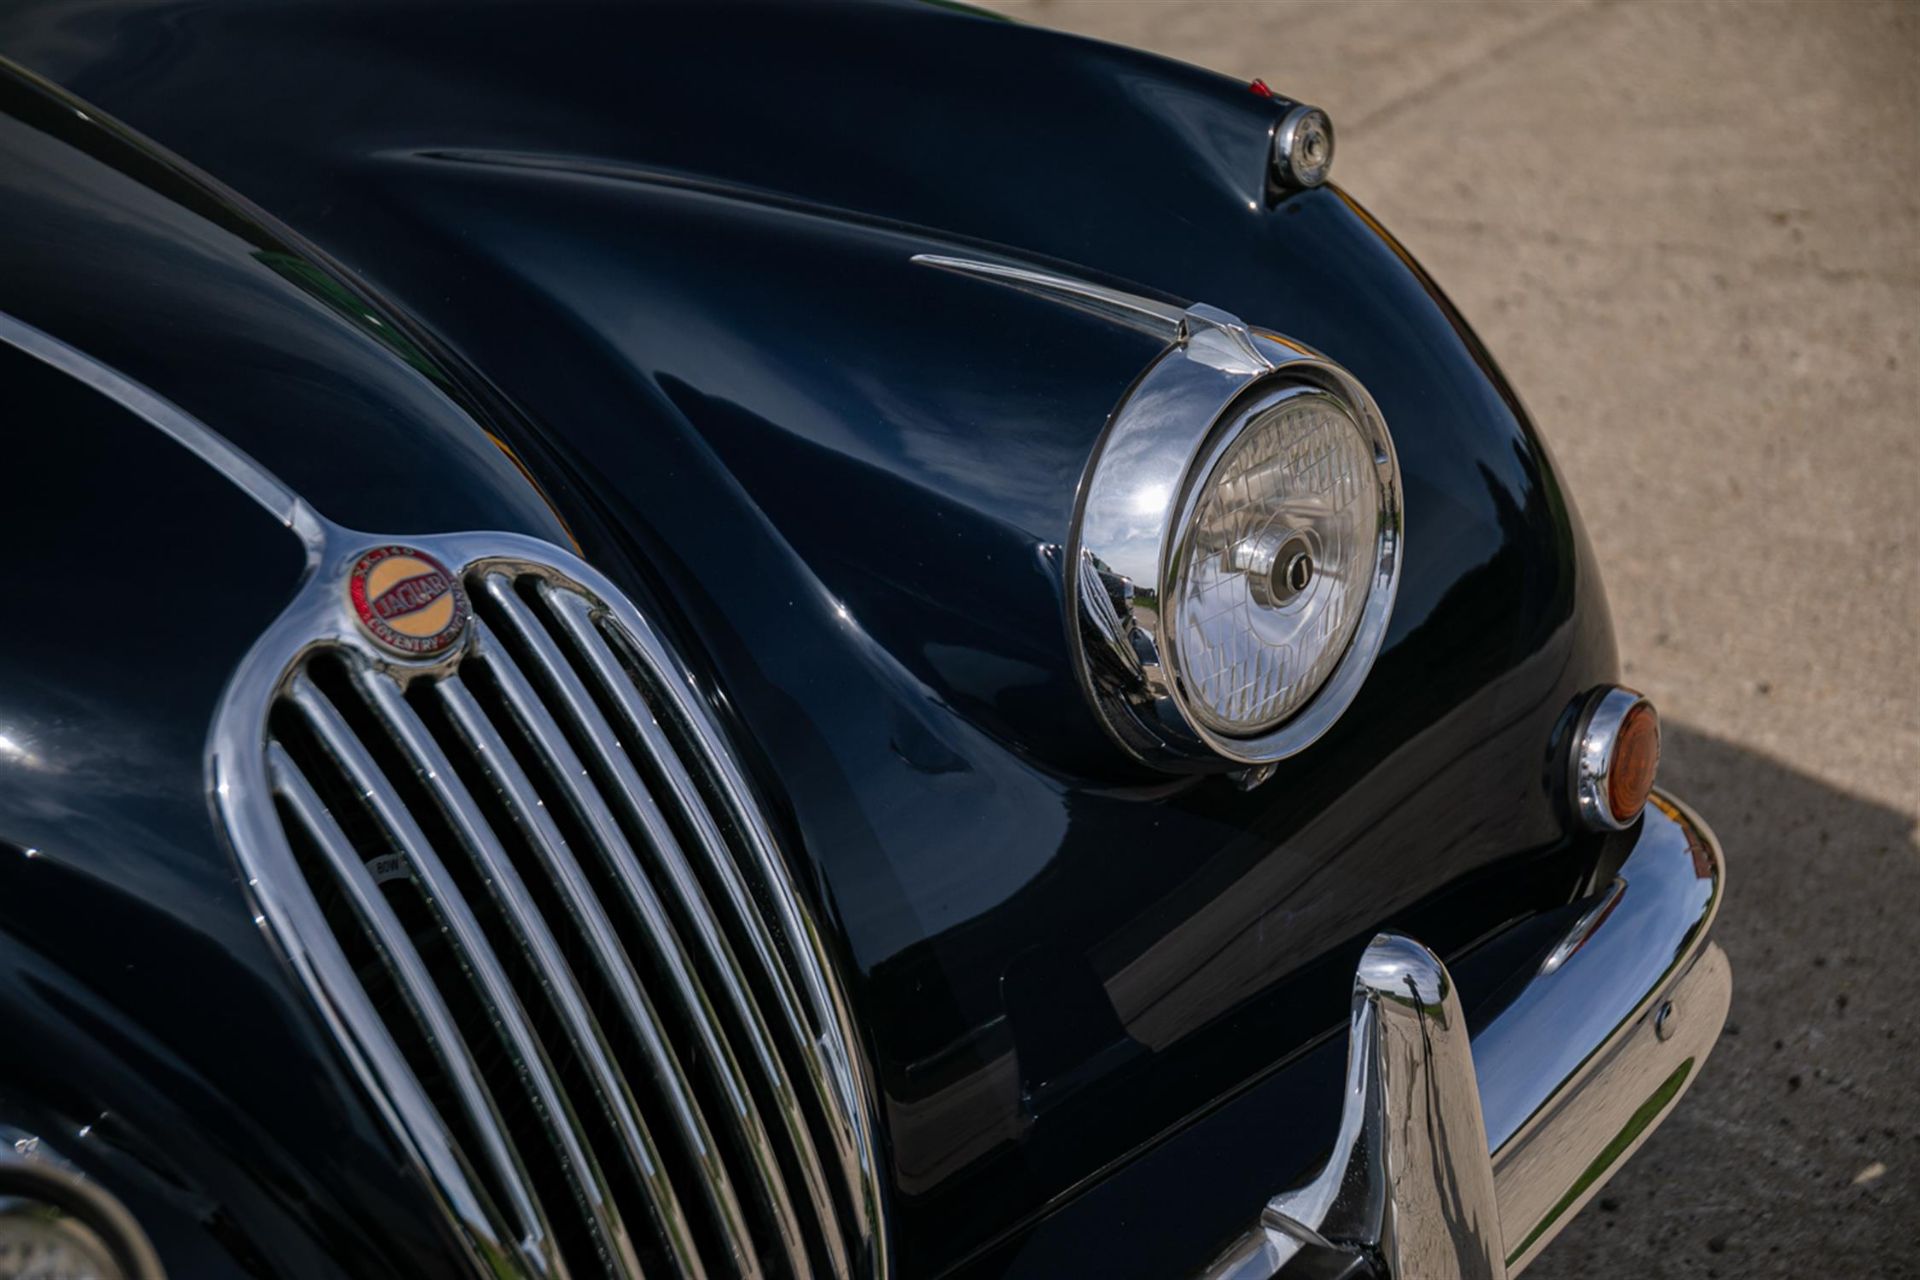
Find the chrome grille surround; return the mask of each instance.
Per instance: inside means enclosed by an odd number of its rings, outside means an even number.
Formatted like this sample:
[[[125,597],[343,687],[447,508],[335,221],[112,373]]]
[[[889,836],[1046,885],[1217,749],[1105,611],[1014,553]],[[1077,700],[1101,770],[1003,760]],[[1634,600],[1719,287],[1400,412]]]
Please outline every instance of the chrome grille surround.
[[[887,1266],[872,1098],[844,996],[777,844],[693,678],[620,591],[578,558],[542,540],[500,532],[405,538],[464,582],[475,615],[455,648],[428,661],[394,656],[360,629],[343,588],[354,557],[392,539],[333,527],[303,508],[289,524],[309,541],[309,573],[295,598],[234,673],[213,727],[207,763],[214,808],[234,847],[260,925],[270,932],[446,1220],[450,1239],[476,1276],[885,1276]]]

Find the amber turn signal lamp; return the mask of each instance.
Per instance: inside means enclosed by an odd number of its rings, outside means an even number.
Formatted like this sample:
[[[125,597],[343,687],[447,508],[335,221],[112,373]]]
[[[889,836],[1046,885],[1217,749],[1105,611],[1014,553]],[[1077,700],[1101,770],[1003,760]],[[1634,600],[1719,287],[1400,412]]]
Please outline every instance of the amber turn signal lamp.
[[[1616,736],[1612,762],[1607,772],[1608,807],[1617,820],[1629,822],[1638,816],[1644,807],[1653,786],[1660,756],[1660,738],[1657,714],[1650,702],[1642,700],[1629,711]]]
[[[1630,689],[1609,687],[1590,700],[1574,744],[1573,801],[1580,818],[1588,826],[1603,830],[1619,830],[1631,824],[1642,812],[1653,787],[1660,757],[1660,735],[1657,712],[1645,697]]]

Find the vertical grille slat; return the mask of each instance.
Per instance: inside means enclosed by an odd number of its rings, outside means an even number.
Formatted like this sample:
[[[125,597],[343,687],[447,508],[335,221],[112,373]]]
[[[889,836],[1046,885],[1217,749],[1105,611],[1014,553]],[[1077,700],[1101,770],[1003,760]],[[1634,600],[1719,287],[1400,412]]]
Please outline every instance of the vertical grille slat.
[[[417,879],[437,922],[453,943],[459,963],[467,973],[494,1026],[511,1047],[519,1075],[548,1122],[547,1128],[578,1199],[588,1211],[598,1246],[631,1272],[640,1269],[628,1232],[595,1159],[583,1141],[572,1104],[555,1082],[555,1073],[508,978],[495,959],[477,920],[434,850],[374,760],[341,715],[306,675],[294,679],[287,697],[306,717],[321,745],[360,794],[366,806]]]
[[[624,952],[617,935],[560,830],[496,726],[459,676],[436,682],[434,690],[469,749],[486,772],[527,840],[536,847],[576,927],[594,952],[625,1020],[638,1037],[655,1079],[666,1094],[684,1146],[702,1166],[702,1187],[726,1235],[727,1247],[745,1271],[757,1271],[758,1266],[730,1178],[719,1163],[715,1145],[674,1050],[664,1034],[660,1020]]]
[[[305,776],[278,742],[268,746],[268,769],[272,788],[300,823],[317,849],[322,853],[367,934],[392,969],[401,990],[452,1085],[474,1122],[473,1129],[496,1184],[504,1188],[517,1221],[524,1252],[553,1280],[568,1280],[569,1272],[554,1243],[554,1235],[517,1152],[504,1140],[505,1127],[481,1074],[414,945],[352,845]]]
[[[603,795],[612,796],[651,850],[732,1015],[747,1036],[746,1054],[761,1072],[803,1182],[832,1274],[845,1274],[848,1262],[825,1176],[787,1073],[771,1047],[771,1034],[752,995],[742,981],[737,960],[679,843],[622,745],[561,648],[504,576],[490,575],[484,581],[485,596],[554,688],[559,704],[609,781]],[[801,1249],[799,1228],[763,1123],[734,1056],[705,1019],[699,1029],[712,1046],[715,1066],[723,1070],[764,1191],[782,1222],[782,1232]],[[663,931],[671,930],[634,851],[615,823],[602,837],[603,850],[614,860],[619,885]],[[711,1016],[711,1003],[687,964],[675,975],[683,981],[682,999]],[[563,738],[551,745],[556,765],[570,773],[583,772],[576,754]],[[523,687],[520,698],[531,701],[532,691]]]
[[[542,593],[649,760],[657,764],[677,806],[692,826],[702,853],[773,991],[782,1017],[795,1032],[817,1102],[832,1133],[853,1211],[865,1236],[871,1237],[873,1161],[870,1134],[864,1143],[853,1129],[859,1101],[846,1094],[851,1067],[832,1052],[832,1033],[840,1012],[806,966],[800,967],[812,998],[812,1017],[804,1012],[788,966],[775,958],[771,934],[700,789],[629,675],[628,667],[595,622],[593,607],[583,596],[550,589]],[[744,781],[728,764],[715,733],[650,635],[635,633],[629,621],[619,634],[628,641],[631,663],[650,679],[654,691],[671,709],[728,798],[729,813],[752,851],[794,947],[804,947],[815,936],[794,899],[777,891],[788,882],[784,866],[739,797],[747,794]],[[841,1024],[842,1036],[850,1040],[850,1027]]]
[[[287,959],[314,991],[321,1018],[373,1084],[375,1107],[400,1139],[423,1184],[451,1228],[451,1236],[470,1275],[489,1278],[510,1274],[514,1263],[523,1259],[538,1274],[545,1270],[540,1241],[513,1224],[481,1182],[470,1158],[440,1114],[356,975],[352,963],[315,900],[310,896],[262,902],[282,936],[301,939]],[[268,819],[277,817],[272,775],[262,778],[250,845],[249,885],[299,883],[303,877],[285,831]],[[210,768],[215,796],[232,797],[246,786],[230,760],[215,752]],[[262,763],[273,769],[270,753],[261,752]],[[268,924],[265,914],[255,924]]]
[[[429,784],[454,833],[476,864],[514,939],[549,990],[569,1033],[569,1046],[583,1057],[625,1142],[626,1153],[652,1197],[651,1210],[671,1256],[688,1277],[704,1276],[680,1200],[637,1102],[614,1061],[613,1052],[527,887],[447,757],[391,679],[365,670],[355,672],[355,684],[388,733]]]
[[[399,545],[315,520],[308,534],[312,574],[233,675],[213,725],[207,777],[262,926],[278,944],[408,1167],[431,1192],[457,1268],[472,1280],[886,1280],[890,1265],[876,1133],[878,1105],[828,950],[717,720],[648,620],[594,568],[546,542],[510,533],[446,534]],[[407,597],[393,583],[439,583]]]

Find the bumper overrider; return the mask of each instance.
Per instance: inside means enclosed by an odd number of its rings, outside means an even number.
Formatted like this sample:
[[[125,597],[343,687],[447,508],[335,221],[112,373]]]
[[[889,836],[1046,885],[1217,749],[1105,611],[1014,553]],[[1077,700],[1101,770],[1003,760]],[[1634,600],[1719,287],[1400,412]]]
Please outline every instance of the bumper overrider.
[[[1728,960],[1707,937],[1725,885],[1723,855],[1711,831],[1682,804],[1656,792],[1626,860],[1609,886],[1544,959],[1520,992],[1471,1037],[1453,981],[1439,958],[1411,938],[1383,932],[1366,949],[1355,978],[1341,1122],[1333,1156],[1312,1182],[1273,1197],[1257,1223],[1205,1271],[1206,1280],[1388,1275],[1399,1280],[1496,1280],[1522,1270],[1628,1159],[1694,1082],[1726,1019],[1732,987]]]

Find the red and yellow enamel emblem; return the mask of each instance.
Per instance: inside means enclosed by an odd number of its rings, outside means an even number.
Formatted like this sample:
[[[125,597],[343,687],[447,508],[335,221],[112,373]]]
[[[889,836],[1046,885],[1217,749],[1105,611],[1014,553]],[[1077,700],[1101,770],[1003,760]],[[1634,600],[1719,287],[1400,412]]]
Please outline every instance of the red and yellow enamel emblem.
[[[348,593],[357,618],[375,639],[392,650],[410,656],[433,656],[444,652],[458,641],[469,618],[465,593],[457,578],[435,559],[412,547],[389,545],[370,549],[356,561],[348,577]]]

